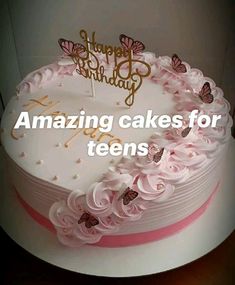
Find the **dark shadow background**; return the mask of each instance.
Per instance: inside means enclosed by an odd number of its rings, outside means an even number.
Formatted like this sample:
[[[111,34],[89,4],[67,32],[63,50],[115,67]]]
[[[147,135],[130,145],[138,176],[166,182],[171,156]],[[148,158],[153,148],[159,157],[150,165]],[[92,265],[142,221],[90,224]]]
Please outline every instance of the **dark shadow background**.
[[[76,285],[94,285],[98,284],[111,285],[183,285],[235,285],[235,232],[229,237],[217,248],[205,256],[191,263],[179,268],[165,272],[141,277],[123,278],[111,278],[90,276],[72,272],[56,267],[38,259],[27,252],[10,239],[2,230],[0,230],[1,244],[4,248],[5,254],[1,256],[2,260],[1,272],[3,272],[3,278],[2,285]]]

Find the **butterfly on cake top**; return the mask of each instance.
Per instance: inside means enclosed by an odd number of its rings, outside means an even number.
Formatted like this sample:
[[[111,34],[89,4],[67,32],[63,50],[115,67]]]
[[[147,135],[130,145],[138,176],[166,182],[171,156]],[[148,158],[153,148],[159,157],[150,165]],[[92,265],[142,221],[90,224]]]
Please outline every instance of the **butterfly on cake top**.
[[[62,38],[58,40],[58,42],[65,55],[72,57],[76,56],[76,54],[79,54],[85,52],[86,49],[85,46],[79,43],[74,43],[73,41],[69,40],[67,40]]]
[[[135,55],[141,53],[145,50],[145,46],[141,41],[135,40],[134,39],[130,37],[125,35],[126,34],[121,34],[119,37],[120,42],[122,46],[123,46],[125,50],[131,50]]]

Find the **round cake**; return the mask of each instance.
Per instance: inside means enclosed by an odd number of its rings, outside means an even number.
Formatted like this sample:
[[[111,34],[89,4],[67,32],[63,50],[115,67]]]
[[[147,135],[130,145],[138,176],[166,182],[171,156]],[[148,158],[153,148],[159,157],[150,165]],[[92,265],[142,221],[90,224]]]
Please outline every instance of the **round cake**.
[[[211,79],[204,76],[200,70],[192,68],[185,62],[181,63],[183,70],[173,65],[174,57],[156,57],[153,53],[145,52],[134,56],[134,58],[147,62],[151,68],[151,74],[146,78],[135,96],[134,104],[129,108],[125,103],[126,91],[107,84],[95,81],[95,96],[92,96],[90,81],[79,74],[77,64],[68,58],[59,58],[57,62],[39,69],[29,74],[17,87],[17,95],[10,100],[3,115],[1,126],[1,140],[6,156],[7,176],[21,204],[33,219],[41,225],[56,234],[60,242],[67,246],[77,247],[87,243],[107,247],[115,247],[135,245],[162,239],[181,230],[192,222],[204,212],[220,184],[223,162],[227,149],[231,126],[231,119],[229,115],[229,104],[223,96],[223,92]],[[81,114],[103,116],[101,115],[114,115],[113,129],[106,133],[99,128],[88,127],[73,129],[37,128],[14,127],[21,112],[28,112],[30,119],[34,116],[64,116]],[[117,119],[126,114],[131,117],[138,116],[182,115],[184,119],[182,128],[136,128],[120,128]],[[97,144],[104,142],[110,146],[115,143],[148,143],[148,154],[144,156],[137,155],[113,156],[109,154],[102,156],[88,156],[87,151],[87,143],[92,140]],[[194,110],[198,110],[198,115],[222,115],[216,126],[200,127],[195,120],[193,127],[189,127],[189,114]],[[108,75],[113,67],[113,61],[107,61],[105,57],[98,56]],[[133,68],[141,70],[142,64],[137,61]]]

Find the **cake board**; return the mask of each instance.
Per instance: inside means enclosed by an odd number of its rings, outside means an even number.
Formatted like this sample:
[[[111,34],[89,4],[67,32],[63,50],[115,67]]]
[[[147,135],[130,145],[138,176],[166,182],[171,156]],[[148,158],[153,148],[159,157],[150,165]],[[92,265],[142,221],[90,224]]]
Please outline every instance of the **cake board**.
[[[47,230],[36,223],[25,211],[19,203],[14,192],[3,178],[2,152],[0,158],[1,203],[0,218],[1,226],[10,237],[23,248],[40,259],[57,266],[72,271],[91,275],[113,277],[122,277],[139,276],[157,273],[172,269],[181,266],[199,258],[212,250],[227,238],[231,234],[235,227],[235,209],[234,205],[235,197],[235,178],[234,174],[235,164],[235,141],[231,140],[227,157],[223,178],[219,189],[205,213],[189,226],[180,232],[165,239],[143,245],[119,248],[105,248],[94,246],[86,246],[76,249],[67,248],[59,243],[54,235]]]

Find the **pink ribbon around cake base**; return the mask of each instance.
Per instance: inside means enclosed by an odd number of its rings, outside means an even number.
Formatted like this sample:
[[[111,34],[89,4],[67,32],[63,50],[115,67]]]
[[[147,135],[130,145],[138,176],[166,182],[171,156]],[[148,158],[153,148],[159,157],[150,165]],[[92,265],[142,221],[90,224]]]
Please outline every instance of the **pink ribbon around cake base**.
[[[218,183],[210,196],[206,202],[198,209],[187,217],[176,223],[156,230],[140,233],[135,233],[131,234],[123,235],[103,236],[99,242],[92,245],[103,247],[121,247],[138,245],[159,240],[165,238],[174,234],[180,231],[192,223],[204,213],[211,201],[218,189],[220,183]],[[53,225],[50,220],[46,218],[36,211],[28,204],[21,197],[16,189],[15,189],[19,202],[29,215],[38,223],[52,232],[57,233]]]

